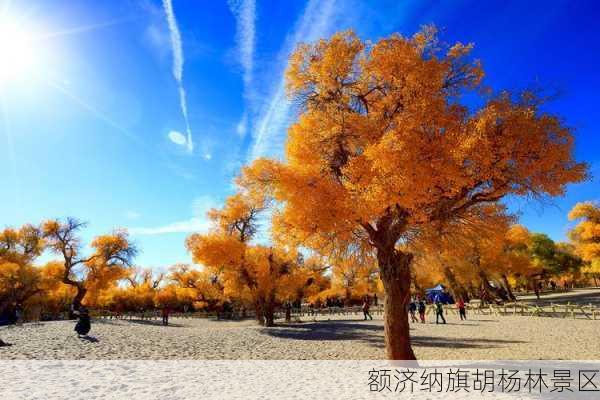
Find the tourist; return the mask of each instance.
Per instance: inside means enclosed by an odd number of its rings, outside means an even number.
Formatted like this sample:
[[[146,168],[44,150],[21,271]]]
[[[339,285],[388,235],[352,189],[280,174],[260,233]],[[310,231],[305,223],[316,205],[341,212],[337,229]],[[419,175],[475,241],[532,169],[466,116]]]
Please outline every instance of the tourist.
[[[74,329],[77,333],[79,337],[87,335],[91,329],[91,322],[90,318],[89,313],[86,307],[81,306],[78,311],[75,311],[75,313],[79,318],[77,323]]]
[[[168,326],[169,322],[169,317],[170,311],[168,307],[166,306],[162,308],[162,323],[164,326]]]
[[[418,322],[418,320],[416,317],[417,305],[415,301],[416,300],[411,300],[411,301],[409,305],[409,311],[411,319],[411,322]]]
[[[551,280],[550,283],[552,290],[552,291],[556,291],[557,284],[556,283],[554,280]]]
[[[23,321],[23,309],[21,305],[17,303],[15,307],[15,324],[18,325],[22,325]]]
[[[540,296],[539,285],[537,283],[534,283],[534,292],[536,296],[536,297],[539,301],[540,298]]]
[[[370,303],[369,298],[368,296],[365,296],[364,301],[362,307],[363,312],[364,316],[364,320],[367,320],[368,317],[370,320],[374,320],[373,319],[369,311],[370,307]]]
[[[445,318],[443,314],[444,313],[443,308],[442,302],[438,299],[435,304],[436,308],[436,324],[440,323],[439,322],[440,317],[444,325],[446,322]]]
[[[418,305],[418,310],[421,322],[421,323],[425,323],[425,319],[426,305],[423,299],[420,299]]]
[[[466,312],[465,303],[462,297],[460,297],[458,302],[457,304],[461,321],[467,319],[466,316]]]

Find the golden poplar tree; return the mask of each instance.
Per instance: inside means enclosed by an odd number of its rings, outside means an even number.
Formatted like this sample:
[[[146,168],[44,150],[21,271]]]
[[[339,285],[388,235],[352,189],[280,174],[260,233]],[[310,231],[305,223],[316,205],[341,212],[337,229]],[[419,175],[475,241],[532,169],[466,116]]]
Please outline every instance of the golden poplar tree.
[[[34,260],[43,252],[43,241],[40,229],[32,225],[25,225],[18,229],[6,228],[0,232],[0,314],[6,307],[23,306],[25,302],[42,291],[42,277],[39,270],[33,264]]]
[[[583,270],[583,272],[591,275],[596,286],[598,277],[600,277],[600,206],[592,202],[584,202],[582,203],[577,203],[569,213],[569,219],[579,221],[576,227],[569,232],[569,237],[574,244],[578,255],[588,264]]]
[[[567,183],[580,181],[586,177],[586,165],[573,161],[573,137],[571,131],[556,117],[543,111],[535,95],[528,93],[516,99],[505,91],[493,97],[482,94],[483,67],[469,57],[472,46],[459,43],[447,48],[436,39],[435,29],[427,27],[410,38],[396,34],[372,44],[363,42],[351,32],[343,32],[311,45],[301,44],[290,58],[287,74],[287,88],[290,98],[300,106],[298,119],[289,129],[284,162],[260,158],[243,171],[243,185],[264,189],[281,205],[280,217],[299,239],[308,246],[323,239],[347,241],[359,237],[375,253],[385,292],[385,331],[387,356],[391,359],[415,359],[410,340],[406,306],[410,296],[412,253],[399,246],[428,224],[455,220],[479,204],[494,203],[508,195],[530,196],[561,195]],[[481,97],[481,106],[473,110],[460,102],[465,92]]]
[[[88,256],[82,255],[82,244],[79,235],[79,231],[85,224],[73,218],[69,218],[65,221],[51,220],[42,223],[42,231],[48,247],[62,258],[63,267],[61,273],[61,279],[63,283],[76,288],[76,294],[72,302],[72,308],[76,310],[80,307],[89,290],[90,294],[90,303],[96,302],[100,291],[107,289],[117,280],[124,278],[128,273],[128,269],[137,250],[129,241],[127,231],[116,231],[111,234],[98,236],[90,243],[93,250],[92,254]]]
[[[223,296],[254,308],[258,323],[267,326],[274,325],[275,307],[283,301],[289,301],[300,288],[313,283],[305,270],[299,266],[295,249],[289,249],[276,245],[270,246],[258,245],[251,243],[257,232],[259,215],[265,208],[265,204],[261,196],[253,196],[246,193],[239,193],[228,198],[223,208],[219,210],[211,210],[208,214],[213,226],[208,233],[191,235],[187,240],[187,246],[193,256],[194,261],[206,267],[212,275],[217,276],[223,287]]]

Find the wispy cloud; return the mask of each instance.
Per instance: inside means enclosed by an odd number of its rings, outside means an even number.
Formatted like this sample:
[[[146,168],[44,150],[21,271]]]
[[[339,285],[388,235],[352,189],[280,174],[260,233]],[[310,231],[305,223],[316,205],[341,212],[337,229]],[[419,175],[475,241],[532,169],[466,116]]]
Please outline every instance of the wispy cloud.
[[[240,62],[243,68],[243,78],[245,85],[249,85],[253,77],[253,70],[255,46],[255,33],[256,5],[255,0],[232,0],[228,2],[232,13],[236,16],[237,22],[237,44],[239,51],[239,56]]]
[[[210,222],[206,216],[207,211],[217,206],[217,202],[210,196],[202,196],[197,198],[193,201],[192,208],[193,216],[186,220],[178,221],[155,227],[136,227],[128,229],[129,233],[132,235],[138,235],[142,236],[181,233],[206,232],[210,227]]]
[[[266,106],[261,113],[254,128],[254,141],[248,156],[249,160],[268,155],[272,156],[281,151],[286,134],[286,129],[290,122],[292,107],[285,94],[285,80],[284,73],[289,55],[299,42],[311,42],[330,34],[335,25],[334,14],[337,7],[335,0],[310,0],[307,5],[302,15],[297,22],[294,31],[287,39],[280,55],[280,62],[278,74],[279,80],[274,89]]]
[[[183,80],[184,56],[181,36],[172,4],[172,0],[163,0],[163,5],[169,29],[170,35],[173,59],[172,72],[178,86],[180,105],[185,124],[187,136],[186,141],[186,147],[189,152],[193,152],[194,146],[188,116],[186,93],[183,84]]]
[[[170,131],[167,136],[172,143],[182,146],[184,146],[187,144],[187,140],[185,136],[181,133],[177,131]]]
[[[243,70],[244,96],[246,98],[250,97],[254,71],[254,63],[256,39],[255,31],[256,11],[256,4],[255,0],[229,0],[229,6],[237,21],[236,35],[236,39],[239,56],[239,61]],[[248,116],[245,111],[236,128],[237,133],[243,138],[247,132]]]
[[[239,136],[243,138],[247,132],[248,118],[247,113],[244,113],[241,120],[238,123],[236,127],[236,131]]]
[[[141,216],[142,215],[138,212],[133,210],[127,210],[124,214],[127,219],[134,220],[139,219]]]

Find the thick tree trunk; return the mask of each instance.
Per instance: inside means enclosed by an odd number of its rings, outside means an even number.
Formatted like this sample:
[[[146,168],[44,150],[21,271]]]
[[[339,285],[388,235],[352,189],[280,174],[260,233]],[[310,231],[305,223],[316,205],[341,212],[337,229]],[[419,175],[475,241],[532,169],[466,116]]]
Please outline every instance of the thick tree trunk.
[[[81,307],[82,306],[82,302],[87,292],[87,290],[83,285],[77,284],[72,286],[76,287],[77,291],[75,296],[72,302],[71,308],[69,311],[69,319],[73,319],[77,317],[74,311],[78,311]]]
[[[377,254],[380,273],[385,292],[384,315],[384,327],[387,358],[393,360],[416,360],[415,356],[411,346],[407,307],[410,297],[410,287],[411,283],[410,272],[410,266],[413,258],[412,254],[399,253],[392,245],[388,248],[378,248]]]
[[[285,309],[285,321],[287,322],[291,322],[291,307],[292,307],[290,303],[287,303]]]
[[[275,325],[274,322],[274,307],[271,305],[267,305],[265,308],[264,312],[265,326],[268,327],[272,327]]]
[[[468,296],[466,290],[463,286],[459,284],[452,270],[448,266],[444,266],[443,272],[446,279],[450,287],[450,289],[456,302],[459,298],[463,298],[464,301],[468,301]]]
[[[82,286],[77,286],[77,291],[76,295],[73,300],[73,308],[77,310],[81,307],[82,302],[87,292],[87,289]]]
[[[507,277],[506,274],[502,274],[502,279],[509,298],[511,301],[515,301],[516,299],[516,298],[513,293],[509,282]]]
[[[486,271],[480,270],[479,271],[479,276],[481,280],[483,286],[486,292],[489,296],[494,298],[490,300],[492,300],[496,301],[497,299],[504,300],[500,294],[498,289],[493,287],[489,282],[489,278],[485,272]]]
[[[264,303],[263,308],[265,322],[265,326],[267,327],[271,327],[275,325],[274,322],[275,300],[275,298],[274,293],[271,293],[267,298]]]
[[[263,308],[260,302],[257,301],[255,305],[255,316],[258,324],[262,326],[264,326],[265,325],[265,321],[263,312]]]

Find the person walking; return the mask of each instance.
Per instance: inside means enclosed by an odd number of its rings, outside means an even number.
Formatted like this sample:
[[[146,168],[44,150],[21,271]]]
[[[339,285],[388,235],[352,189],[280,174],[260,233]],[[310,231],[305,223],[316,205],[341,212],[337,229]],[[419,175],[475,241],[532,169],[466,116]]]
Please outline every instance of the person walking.
[[[425,319],[426,305],[423,299],[420,299],[418,305],[418,310],[421,322],[421,323],[425,323]]]
[[[440,300],[438,299],[435,304],[436,308],[436,324],[440,323],[439,322],[440,317],[444,325],[445,323],[446,325],[446,319],[445,321],[443,306]]]
[[[411,300],[411,301],[409,304],[409,311],[412,323],[418,322],[418,320],[416,316],[417,306],[415,300]]]
[[[166,306],[162,308],[162,323],[164,326],[168,326],[169,322],[169,317],[170,311],[168,307]]]
[[[459,310],[459,313],[461,321],[467,319],[466,316],[466,312],[465,303],[462,297],[458,300],[457,306]]]
[[[370,320],[374,320],[373,319],[369,311],[370,309],[370,302],[368,296],[365,296],[364,301],[362,307],[363,312],[364,316],[364,320],[367,320],[368,317]]]

